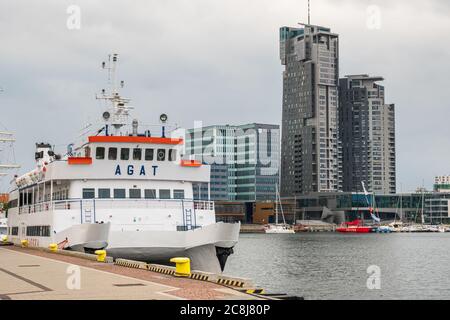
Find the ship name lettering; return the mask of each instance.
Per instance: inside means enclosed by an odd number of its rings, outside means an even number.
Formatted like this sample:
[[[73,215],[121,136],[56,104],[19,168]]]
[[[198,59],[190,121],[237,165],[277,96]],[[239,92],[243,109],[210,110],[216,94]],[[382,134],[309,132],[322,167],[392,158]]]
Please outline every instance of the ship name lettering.
[[[134,165],[128,165],[127,168],[127,175],[129,175],[130,176],[135,174],[135,169]],[[122,173],[121,166],[118,164],[116,167],[115,171],[115,175],[119,177]],[[141,176],[145,176],[146,174],[146,172],[145,165],[141,165],[139,172],[140,177]],[[153,172],[153,176],[156,176],[156,174],[158,166],[154,165],[153,167],[152,165]]]

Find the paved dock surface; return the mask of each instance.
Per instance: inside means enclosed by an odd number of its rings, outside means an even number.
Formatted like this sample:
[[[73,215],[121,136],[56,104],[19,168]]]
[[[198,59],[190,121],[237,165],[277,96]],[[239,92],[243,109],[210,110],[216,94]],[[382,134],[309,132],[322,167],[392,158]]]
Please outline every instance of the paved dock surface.
[[[170,276],[143,270],[128,268],[105,263],[101,263],[75,257],[55,254],[42,251],[10,246],[12,247],[0,247],[0,299],[40,299],[44,300],[61,299],[91,299],[144,300],[155,299],[159,300],[176,299],[246,299],[255,299],[251,296],[213,283]]]

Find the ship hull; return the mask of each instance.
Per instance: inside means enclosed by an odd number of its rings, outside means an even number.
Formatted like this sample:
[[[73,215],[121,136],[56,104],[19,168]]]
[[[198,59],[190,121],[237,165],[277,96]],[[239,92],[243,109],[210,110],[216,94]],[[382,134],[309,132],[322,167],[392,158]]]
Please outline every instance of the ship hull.
[[[89,250],[93,251],[105,248],[108,244],[107,240],[110,231],[111,223],[106,223],[104,224],[81,224],[75,225],[63,231],[59,232],[55,235],[55,243],[60,244],[60,248],[69,248],[73,250],[81,251],[85,251]]]
[[[373,232],[372,229],[372,227],[338,227],[340,228],[336,228],[336,232],[343,233],[369,233]]]
[[[184,231],[133,231],[111,230],[108,240],[107,255],[116,258],[122,258],[161,264],[170,264],[169,260],[174,257],[181,256],[191,258],[191,269],[217,273],[222,272],[225,267],[227,257],[233,252],[233,248],[238,241],[240,228],[240,223],[236,223],[232,224],[219,222],[214,224],[205,226],[194,230]]]

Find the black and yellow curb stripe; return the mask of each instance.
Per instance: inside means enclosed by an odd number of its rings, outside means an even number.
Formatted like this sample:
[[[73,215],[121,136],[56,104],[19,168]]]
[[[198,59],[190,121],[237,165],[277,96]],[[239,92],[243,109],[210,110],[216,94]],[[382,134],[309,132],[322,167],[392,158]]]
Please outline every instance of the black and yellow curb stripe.
[[[265,293],[264,289],[248,289],[244,290],[242,290],[240,291],[248,294],[263,294]]]
[[[128,261],[124,260],[119,260],[119,259],[115,261],[114,264],[117,265],[130,268],[140,269],[144,269],[145,267],[145,265],[141,263]]]
[[[175,270],[170,269],[166,268],[159,267],[147,265],[147,270],[154,272],[170,275],[175,275]]]
[[[190,274],[189,278],[197,280],[205,281],[209,281],[209,277],[208,275],[198,274]]]
[[[226,279],[219,278],[217,281],[218,284],[226,285],[230,286],[239,287],[243,288],[245,283],[242,281]]]

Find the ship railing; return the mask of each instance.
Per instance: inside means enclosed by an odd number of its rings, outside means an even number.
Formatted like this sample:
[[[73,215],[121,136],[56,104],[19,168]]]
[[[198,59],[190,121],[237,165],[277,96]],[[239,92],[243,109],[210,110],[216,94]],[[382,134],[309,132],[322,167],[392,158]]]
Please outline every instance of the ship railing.
[[[214,210],[214,202],[212,201],[194,201],[194,209],[199,210]]]
[[[79,210],[87,203],[94,204],[96,209],[115,209],[140,208],[149,209],[153,208],[158,209],[179,209],[192,207],[196,210],[214,210],[214,201],[200,201],[188,199],[100,199],[96,198],[94,199],[75,199],[48,201],[19,207],[19,214],[27,214],[52,210]]]
[[[51,202],[52,201],[42,202],[30,205],[26,205],[19,207],[19,214],[33,213],[46,211],[53,210],[68,210],[75,209],[80,210],[80,200],[58,200]]]

